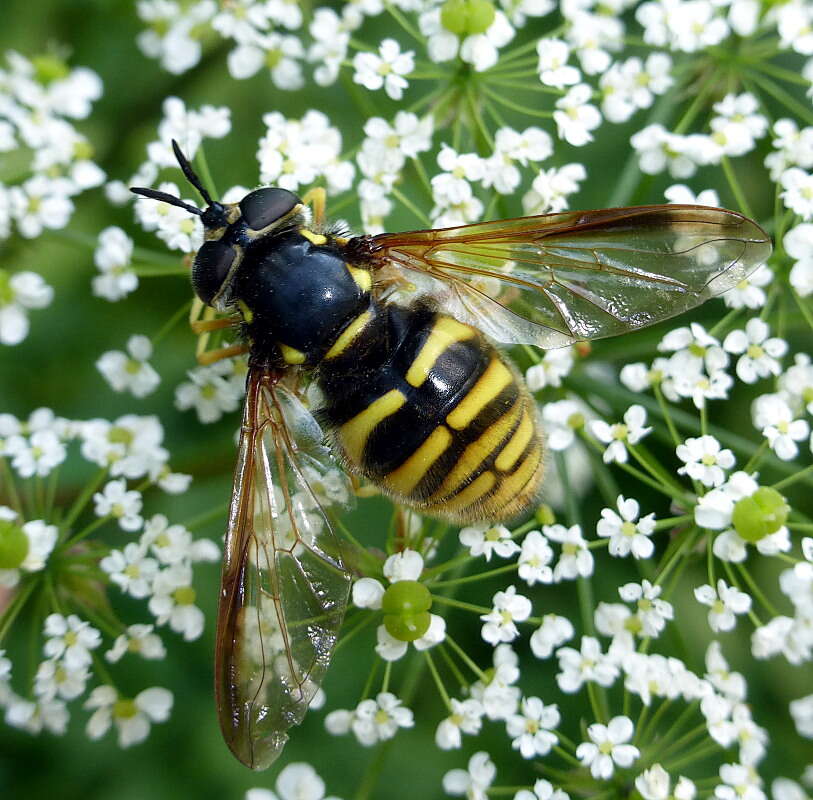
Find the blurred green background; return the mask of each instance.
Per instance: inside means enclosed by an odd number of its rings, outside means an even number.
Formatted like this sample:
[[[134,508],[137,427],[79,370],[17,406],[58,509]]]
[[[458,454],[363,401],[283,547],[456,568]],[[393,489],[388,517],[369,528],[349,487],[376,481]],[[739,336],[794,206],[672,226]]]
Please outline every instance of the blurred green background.
[[[92,251],[58,234],[46,234],[32,242],[15,237],[0,247],[0,266],[11,270],[34,269],[55,288],[55,300],[47,310],[31,312],[32,331],[22,346],[0,349],[0,409],[22,417],[43,405],[68,418],[115,417],[124,413],[157,414],[163,423],[173,468],[194,475],[192,489],[181,497],[146,495],[145,516],[160,511],[180,523],[225,503],[229,496],[237,414],[208,427],[173,406],[174,389],[194,363],[194,340],[182,322],[162,343],[152,361],[162,376],[161,389],[142,401],[113,393],[98,374],[94,362],[106,349],[122,349],[131,333],[155,334],[191,295],[184,278],[142,278],[138,292],[115,304],[91,296]],[[262,114],[273,109],[297,118],[310,108],[322,109],[342,132],[346,146],[360,142],[363,119],[343,87],[286,93],[277,90],[263,73],[248,81],[232,81],[225,69],[226,46],[213,42],[196,68],[181,76],[172,76],[141,54],[134,41],[142,27],[129,0],[3,0],[0,53],[12,48],[30,57],[51,48],[66,49],[72,66],[87,65],[101,75],[106,89],[91,116],[76,126],[91,139],[107,177],[126,180],[144,157],[146,143],[154,138],[164,97],[177,94],[192,109],[204,103],[231,107],[233,131],[226,139],[206,142],[207,158],[218,188],[257,183],[256,144],[263,132]],[[170,688],[176,699],[170,722],[155,726],[147,742],[122,752],[111,734],[92,744],[83,732],[87,715],[75,702],[68,735],[31,737],[0,724],[0,789],[7,798],[108,800],[240,798],[249,786],[271,786],[279,767],[255,776],[231,758],[220,738],[212,697],[213,623],[220,567],[210,564],[196,569],[199,602],[208,617],[205,635],[189,646],[167,631],[168,659],[160,663],[126,660],[113,670],[125,692],[156,685]],[[464,765],[473,749],[487,749],[497,758],[499,784],[531,783],[536,776],[508,747],[502,725],[487,724],[484,734],[458,754],[442,754],[433,744],[435,725],[446,714],[426,673],[410,700],[418,724],[384,747],[365,751],[348,738],[333,738],[323,732],[323,713],[311,713],[288,745],[280,763],[307,760],[327,782],[328,793],[349,799],[361,786],[370,786],[369,797],[395,798],[441,797],[440,779],[445,770]],[[750,698],[757,720],[775,733],[789,729],[787,701],[804,693],[803,673],[779,662],[752,662],[748,655],[747,624],[741,623],[737,634],[722,637],[733,668],[749,665]],[[587,165],[589,176],[577,201],[583,208],[609,205],[628,152],[628,135],[642,124],[637,116],[631,125],[601,128],[596,143],[577,152],[563,146],[552,159],[557,166],[577,159]],[[355,706],[371,663],[373,636],[371,630],[339,653],[325,682],[330,708]],[[80,196],[70,229],[94,237],[106,225],[119,224],[139,243],[161,250],[164,245],[134,227],[131,208],[111,209],[98,189]],[[664,642],[699,672],[709,634],[704,615],[684,591],[677,605],[684,637]],[[664,326],[618,342],[599,343],[594,351],[617,365],[648,356]],[[370,546],[383,543],[387,521],[386,503],[373,500],[356,514],[356,532]],[[638,578],[633,565],[599,559],[602,568],[595,580],[597,598],[615,601],[614,585]],[[551,700],[557,695],[554,664],[531,662],[524,671],[523,691]],[[576,591],[568,585],[530,591],[537,613],[573,611]],[[447,618],[451,629],[482,665],[490,658],[490,648],[479,642],[479,626],[453,613]],[[774,750],[768,774],[782,773],[783,761],[803,764],[804,746],[794,734]],[[760,185],[765,173],[759,168],[740,176],[763,220],[773,198]],[[717,414],[719,423],[742,429],[750,397],[742,391]],[[669,178],[642,181],[624,202],[660,202]],[[126,604],[115,591],[113,602],[125,620],[145,622],[149,614],[140,603]],[[60,490],[68,501],[91,472],[77,468],[64,473]],[[367,108],[389,119],[400,106],[379,93],[366,98]],[[634,486],[626,489],[641,500],[643,510],[669,515],[662,501]],[[395,666],[392,685],[397,693],[418,662],[414,659]],[[365,28],[369,42],[393,32],[384,17]],[[594,521],[603,502],[596,491],[583,504],[584,519]],[[415,228],[416,219],[401,209],[391,217],[392,228]],[[219,539],[223,524],[215,521],[195,533]],[[692,318],[710,320],[722,310],[719,301]],[[481,600],[505,585],[498,581],[477,588]],[[562,725],[570,737],[579,736],[577,719],[570,717]],[[500,213],[519,215],[519,198],[506,202]],[[426,202],[418,187],[406,183],[401,189]],[[524,34],[545,33],[548,23],[535,23]],[[701,175],[690,184],[696,191],[709,185]],[[112,530],[108,539],[121,545],[125,535]],[[342,213],[357,226],[352,205]],[[664,448],[659,454],[671,465],[674,456]],[[528,653],[526,637],[517,649]],[[723,204],[733,202],[722,189]]]

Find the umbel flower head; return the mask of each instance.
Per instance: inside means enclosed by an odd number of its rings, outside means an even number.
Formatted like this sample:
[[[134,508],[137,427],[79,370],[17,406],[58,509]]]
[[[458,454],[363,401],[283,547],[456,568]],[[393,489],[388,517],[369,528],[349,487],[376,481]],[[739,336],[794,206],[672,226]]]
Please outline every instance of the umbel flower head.
[[[313,414],[326,403],[317,381],[295,360],[279,383],[296,386],[297,406],[269,416],[255,431],[258,459],[238,461],[265,501],[245,515],[254,532],[240,555],[247,569],[234,580],[248,600],[226,636],[213,636],[233,666],[225,693],[280,710],[280,698],[314,697],[275,778],[257,778],[248,800],[323,800],[335,786],[346,795],[506,796],[520,800],[639,795],[645,799],[802,797],[810,791],[810,735],[813,735],[813,79],[811,9],[799,1],[634,0],[630,3],[553,3],[550,0],[357,0],[303,5],[282,0],[145,0],[121,10],[121,24],[74,48],[88,66],[73,63],[70,49],[6,53],[0,66],[0,349],[8,356],[0,408],[0,706],[11,736],[70,734],[59,747],[83,748],[82,763],[99,784],[112,761],[85,757],[109,731],[134,760],[152,751],[134,747],[155,731],[179,741],[189,739],[189,720],[173,713],[173,697],[203,708],[213,700],[194,680],[178,686],[170,663],[182,658],[184,675],[208,675],[210,656],[193,643],[213,631],[219,547],[247,377],[266,364],[245,354],[252,308],[190,306],[189,269],[201,247],[219,237],[201,223],[200,197],[237,208],[256,186],[273,186],[303,199],[302,217],[270,236],[304,238],[303,248],[341,252],[375,302],[472,324],[498,344],[529,420],[506,418],[511,397],[489,377],[470,375],[491,422],[463,433],[454,451],[414,453],[430,479],[446,462],[460,465],[460,494],[501,469],[495,448],[520,457],[527,424],[544,431],[544,484],[523,518],[477,519],[460,527],[393,505],[365,477],[351,482]],[[585,228],[591,212],[537,222],[545,236],[525,238],[504,224],[504,241],[485,243],[481,227],[467,229],[476,249],[438,233],[404,263],[369,270],[341,244],[352,237],[649,204],[727,207],[768,230],[775,249],[766,265],[742,256],[767,242],[746,241],[739,227],[698,245],[698,230],[685,223]],[[227,747],[194,761],[175,759],[156,774],[174,782],[222,782]],[[703,297],[731,283],[724,297],[645,331],[632,332],[645,314],[683,309],[688,294],[673,279],[693,272]],[[403,396],[423,395],[406,374],[439,345],[422,327],[389,363],[403,367]],[[343,385],[371,393],[341,425],[396,387],[352,362],[341,372]],[[392,455],[412,428],[384,427],[363,444]],[[338,562],[353,576],[344,624],[339,625]],[[51,40],[70,35],[55,15],[39,21]],[[337,757],[299,762],[302,743]],[[36,779],[12,764],[15,785],[24,793]],[[566,346],[539,350],[539,325]],[[427,365],[427,383],[443,382],[444,365]],[[241,576],[267,573],[280,580],[240,584]],[[393,322],[371,348],[403,334]],[[120,53],[131,53],[130,70],[112,69]],[[239,632],[256,646],[235,654]],[[148,194],[130,207],[130,185]],[[393,462],[375,480],[397,479]]]

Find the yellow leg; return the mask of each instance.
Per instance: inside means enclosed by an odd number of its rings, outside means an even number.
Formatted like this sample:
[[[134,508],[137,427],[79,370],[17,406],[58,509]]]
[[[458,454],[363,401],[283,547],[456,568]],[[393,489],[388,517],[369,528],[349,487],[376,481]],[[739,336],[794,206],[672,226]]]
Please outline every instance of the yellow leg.
[[[211,332],[233,326],[239,322],[238,317],[223,317],[225,318],[206,320],[196,320],[190,322],[190,326],[194,334],[201,334]]]
[[[312,224],[317,231],[323,227],[325,220],[326,198],[326,190],[322,187],[315,187],[304,194],[302,200],[305,205],[311,205],[313,217]]]
[[[250,351],[248,345],[234,345],[209,351],[197,353],[197,360],[200,365],[205,366],[209,365],[223,359],[247,353]]]

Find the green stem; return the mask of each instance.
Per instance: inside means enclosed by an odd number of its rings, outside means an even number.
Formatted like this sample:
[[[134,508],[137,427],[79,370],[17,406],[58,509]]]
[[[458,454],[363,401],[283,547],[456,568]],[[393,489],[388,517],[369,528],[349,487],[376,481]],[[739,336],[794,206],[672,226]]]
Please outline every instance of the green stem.
[[[747,216],[753,218],[754,214],[730,162],[728,156],[723,155],[721,163],[726,178],[738,204],[740,210]]]
[[[449,696],[444,687],[442,681],[432,658],[428,649],[422,653],[426,660],[428,668],[431,673],[439,693],[447,710],[451,713],[452,709]]]
[[[447,586],[453,586],[491,578],[496,575],[517,570],[519,565],[516,563],[512,563],[491,570],[462,577],[443,581],[433,582],[427,585],[433,590],[438,587]]]

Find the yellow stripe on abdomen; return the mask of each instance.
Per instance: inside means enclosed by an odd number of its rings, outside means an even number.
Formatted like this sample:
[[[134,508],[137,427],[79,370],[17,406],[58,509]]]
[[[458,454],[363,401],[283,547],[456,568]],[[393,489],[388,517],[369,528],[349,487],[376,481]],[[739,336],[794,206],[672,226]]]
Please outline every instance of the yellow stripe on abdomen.
[[[487,368],[466,395],[446,418],[447,423],[454,429],[461,430],[471,423],[485,406],[493,400],[508,386],[513,382],[514,378],[508,367],[500,360],[499,356],[495,354]]]
[[[397,389],[393,389],[369,404],[366,409],[353,417],[339,428],[338,437],[348,456],[353,464],[360,465],[367,440],[375,427],[382,421],[400,409],[406,401],[406,396]]]
[[[413,361],[406,375],[407,382],[414,387],[420,387],[426,380],[430,371],[440,357],[452,344],[472,338],[476,333],[474,329],[455,320],[450,317],[441,316],[436,319],[430,332],[420,351]]]
[[[485,430],[475,441],[468,445],[442,483],[429,499],[430,502],[437,501],[455,492],[481,465],[495,450],[508,435],[517,422],[524,406],[522,398],[518,398],[510,409]]]
[[[383,485],[391,491],[404,495],[409,495],[452,442],[452,434],[444,425],[437,427],[401,466],[386,476],[382,481]]]

